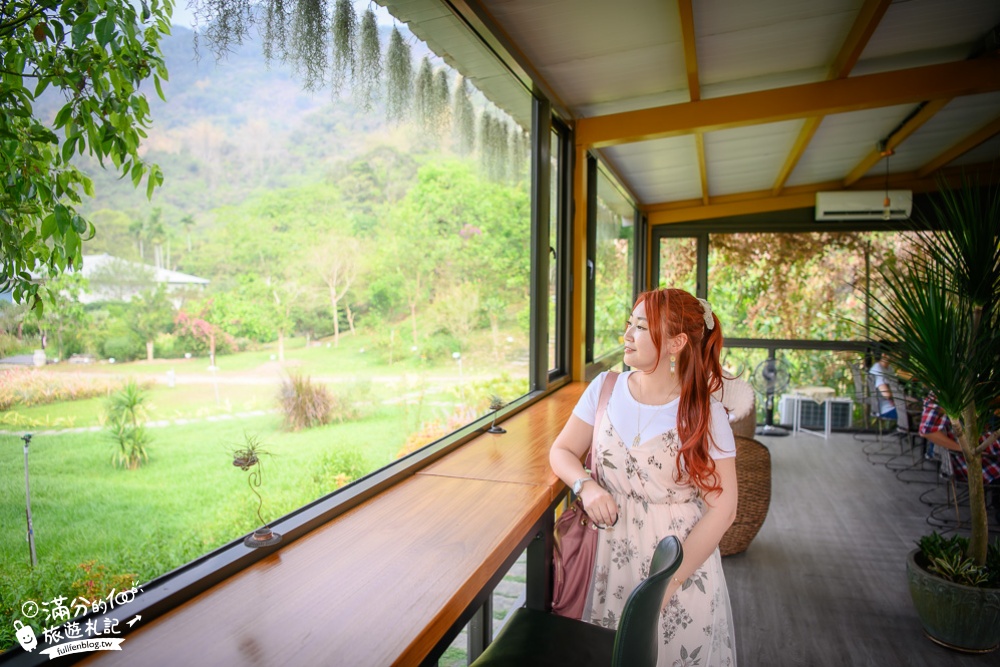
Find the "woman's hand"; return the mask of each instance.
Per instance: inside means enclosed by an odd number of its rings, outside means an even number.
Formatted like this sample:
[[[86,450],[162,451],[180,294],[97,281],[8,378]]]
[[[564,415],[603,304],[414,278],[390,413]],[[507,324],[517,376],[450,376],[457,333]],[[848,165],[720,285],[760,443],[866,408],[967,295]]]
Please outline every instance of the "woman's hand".
[[[585,510],[591,520],[601,526],[608,527],[614,524],[617,520],[618,508],[612,495],[594,480],[590,479],[583,484],[580,495]]]

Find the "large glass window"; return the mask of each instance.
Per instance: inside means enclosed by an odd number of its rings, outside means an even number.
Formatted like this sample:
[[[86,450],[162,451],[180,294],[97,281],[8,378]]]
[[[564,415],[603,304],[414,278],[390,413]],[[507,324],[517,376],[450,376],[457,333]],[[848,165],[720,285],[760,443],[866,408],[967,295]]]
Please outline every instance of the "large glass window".
[[[30,570],[23,530],[0,534],[0,586],[4,617],[25,600],[107,591],[120,583],[145,582],[391,463],[489,414],[493,397],[506,404],[528,392],[531,215],[529,139],[532,97],[512,76],[482,89],[433,54],[416,36],[379,10],[376,38],[389,70],[413,74],[392,84],[356,72],[337,91],[302,92],[303,63],[264,62],[255,30],[221,62],[193,59],[191,28],[178,25],[163,46],[170,75],[165,104],[153,99],[147,158],[163,167],[165,181],[151,203],[89,162],[79,166],[94,175],[97,196],[90,209],[98,235],[86,245],[83,270],[67,278],[60,302],[39,321],[24,308],[3,307],[2,356],[43,354],[49,365],[0,370],[0,462],[4,470],[22,470],[22,444],[12,432],[31,431],[30,474],[39,564]],[[0,509],[3,526],[24,525],[24,509],[12,473]],[[259,488],[247,486],[255,470],[263,473]],[[359,26],[370,3],[356,2]],[[558,248],[558,218],[552,217],[553,246]]]
[[[631,201],[603,171],[599,169],[597,180],[596,228],[594,258],[594,358],[597,359],[615,350],[622,342],[622,334],[633,300],[634,250],[636,211]]]
[[[666,237],[659,240],[659,275],[657,279],[658,287],[671,287],[686,290],[692,294],[696,294],[697,278],[697,237]]]
[[[865,305],[862,289],[867,278],[869,266],[891,262],[908,247],[908,236],[900,233],[754,233],[710,234],[708,295],[715,311],[725,325],[728,336],[750,338],[828,340],[859,340],[864,337]]]

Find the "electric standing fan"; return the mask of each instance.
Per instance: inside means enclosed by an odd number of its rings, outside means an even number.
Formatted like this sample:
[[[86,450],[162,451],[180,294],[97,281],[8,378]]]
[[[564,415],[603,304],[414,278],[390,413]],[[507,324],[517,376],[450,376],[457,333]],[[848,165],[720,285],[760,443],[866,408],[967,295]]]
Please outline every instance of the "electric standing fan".
[[[790,381],[790,376],[787,366],[784,361],[777,360],[774,356],[775,351],[771,350],[767,359],[760,363],[753,372],[750,381],[755,390],[764,397],[765,413],[765,423],[756,429],[757,435],[778,436],[785,436],[789,435],[787,430],[773,423],[774,401],[774,396],[786,388]]]

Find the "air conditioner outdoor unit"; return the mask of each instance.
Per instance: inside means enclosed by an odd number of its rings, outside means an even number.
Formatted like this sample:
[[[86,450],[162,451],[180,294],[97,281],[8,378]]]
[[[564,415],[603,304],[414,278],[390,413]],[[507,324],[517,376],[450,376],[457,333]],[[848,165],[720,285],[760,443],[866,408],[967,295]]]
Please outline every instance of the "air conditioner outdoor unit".
[[[888,194],[890,205],[887,213],[885,205],[886,191],[854,191],[816,192],[815,216],[817,221],[830,220],[870,220],[874,219],[897,220],[909,218],[912,210],[912,190],[889,190]]]
[[[810,400],[796,400],[788,394],[780,396],[779,407],[780,420],[782,424],[792,424],[794,416],[793,412],[796,405],[798,405],[800,427],[808,429],[824,429],[826,419],[826,405]],[[829,398],[831,413],[831,429],[848,429],[852,427],[853,407],[853,401],[848,397]]]

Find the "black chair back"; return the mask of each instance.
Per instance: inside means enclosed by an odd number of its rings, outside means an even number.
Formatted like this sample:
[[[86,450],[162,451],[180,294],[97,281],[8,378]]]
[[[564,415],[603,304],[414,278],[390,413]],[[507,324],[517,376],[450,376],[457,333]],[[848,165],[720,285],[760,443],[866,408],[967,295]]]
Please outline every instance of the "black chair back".
[[[659,636],[659,618],[666,590],[672,577],[681,563],[683,552],[679,539],[675,536],[669,536],[661,540],[654,553],[650,568],[650,575],[633,590],[625,604],[615,637],[612,663],[613,667],[656,667]]]

